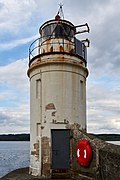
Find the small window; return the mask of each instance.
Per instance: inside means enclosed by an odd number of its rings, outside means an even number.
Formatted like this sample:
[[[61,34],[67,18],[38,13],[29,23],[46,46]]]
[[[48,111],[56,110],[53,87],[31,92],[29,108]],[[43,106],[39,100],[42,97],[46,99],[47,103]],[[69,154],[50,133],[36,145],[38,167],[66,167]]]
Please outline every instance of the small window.
[[[36,98],[40,98],[41,92],[41,79],[37,79],[39,80],[36,80]]]
[[[80,79],[80,98],[83,99],[83,93],[84,89],[82,88],[84,88],[83,83],[82,79],[81,81]]]

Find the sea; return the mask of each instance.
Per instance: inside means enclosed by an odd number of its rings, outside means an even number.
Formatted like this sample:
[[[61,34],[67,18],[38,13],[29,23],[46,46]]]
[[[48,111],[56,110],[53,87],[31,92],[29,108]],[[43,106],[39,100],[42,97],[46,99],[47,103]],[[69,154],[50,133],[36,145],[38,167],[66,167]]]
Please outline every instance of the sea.
[[[10,172],[16,169],[26,167],[30,166],[29,165],[30,157],[29,153],[30,155],[30,142],[28,141],[0,141],[0,178]]]
[[[117,145],[120,145],[120,141],[106,141],[109,143]]]
[[[29,166],[30,158],[30,142],[26,141],[0,141],[0,178],[7,174],[8,173],[16,169],[20,168],[27,167]],[[120,145],[120,141],[109,141],[109,143]]]

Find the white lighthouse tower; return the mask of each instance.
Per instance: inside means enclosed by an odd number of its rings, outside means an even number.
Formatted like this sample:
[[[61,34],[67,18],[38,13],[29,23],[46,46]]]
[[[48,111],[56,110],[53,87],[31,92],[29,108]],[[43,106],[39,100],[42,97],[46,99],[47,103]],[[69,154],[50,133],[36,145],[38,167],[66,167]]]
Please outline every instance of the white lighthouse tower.
[[[61,18],[59,15],[62,7],[60,5],[60,9],[55,19],[46,22],[39,28],[40,37],[31,44],[29,51],[29,64],[28,75],[30,79],[30,174],[37,176],[50,177],[53,170],[61,170],[70,169],[70,136],[71,132],[69,127],[74,124],[78,124],[82,130],[86,130],[86,78],[88,75],[88,71],[86,67],[87,63],[86,40],[79,40],[75,37],[77,33],[90,32],[87,23],[83,25],[75,26],[70,22]],[[78,32],[77,29],[83,28]]]

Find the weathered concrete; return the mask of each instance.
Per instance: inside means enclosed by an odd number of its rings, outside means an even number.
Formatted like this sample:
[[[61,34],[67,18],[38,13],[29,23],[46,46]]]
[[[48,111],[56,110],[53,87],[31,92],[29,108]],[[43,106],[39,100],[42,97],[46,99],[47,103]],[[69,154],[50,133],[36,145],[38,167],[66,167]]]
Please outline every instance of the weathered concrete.
[[[71,125],[66,125],[66,129],[67,128],[71,129],[70,152],[71,152],[70,156],[71,166],[70,170],[65,172],[61,171],[57,172],[51,172],[52,178],[52,179],[66,179],[64,178],[79,180],[119,180],[120,178],[120,146],[115,145],[107,143],[93,136],[89,135],[85,132],[79,129],[79,125],[78,124],[75,124]],[[43,175],[48,178],[41,177],[43,178],[33,176],[29,174],[28,169],[28,168],[19,169],[12,172],[5,176],[5,177],[1,178],[1,180],[22,180],[47,179],[51,179],[51,178],[47,176],[49,175],[48,169],[50,169],[50,159],[46,160],[48,152],[49,153],[50,153],[49,144],[49,140],[47,137],[43,137],[45,138],[42,138],[42,147],[43,145],[42,153],[42,157],[45,157],[42,159],[44,167],[42,173]],[[92,148],[93,153],[93,157],[91,162],[89,166],[85,168],[80,166],[77,161],[76,154],[76,147],[79,140],[82,140],[80,139],[85,139],[89,141]],[[38,148],[38,147],[37,143],[34,145],[36,152]]]
[[[22,169],[18,169],[9,173],[3,177],[1,178],[0,179],[1,180],[35,180],[36,179],[37,180],[37,178],[30,175],[29,174],[29,168],[20,168]]]
[[[116,180],[120,179],[120,146],[107,143],[104,141],[94,137],[95,136],[91,136],[84,132],[79,129],[79,125],[75,124],[72,127],[71,125],[72,137],[72,159],[71,170],[72,172],[76,177],[78,179],[82,177],[85,179],[90,178],[88,179],[103,180]],[[93,153],[93,157],[91,162],[89,166],[86,168],[80,166],[77,161],[76,154],[76,146],[78,142],[78,140],[82,140],[80,139],[85,139],[89,141],[92,148]]]
[[[29,174],[29,168],[20,168],[22,169],[18,169],[14,171],[13,171],[1,178],[0,179],[1,180],[34,180],[47,179],[45,178],[41,177],[43,178],[33,176]],[[67,178],[67,179],[63,177],[62,179],[67,180],[73,179],[71,178]],[[57,178],[53,178],[54,180]],[[56,179],[59,180],[59,178]]]

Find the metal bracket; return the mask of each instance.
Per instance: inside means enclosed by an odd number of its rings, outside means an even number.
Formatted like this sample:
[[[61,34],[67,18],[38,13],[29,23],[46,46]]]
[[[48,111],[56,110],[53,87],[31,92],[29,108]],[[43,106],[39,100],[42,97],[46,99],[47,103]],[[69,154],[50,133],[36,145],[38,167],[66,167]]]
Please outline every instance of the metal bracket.
[[[90,40],[88,39],[84,39],[86,40],[81,40],[82,43],[84,43],[85,47],[90,47]]]
[[[77,28],[86,27],[86,29],[84,30],[78,31],[77,30],[75,34],[83,33],[88,32],[89,34],[90,30],[90,29],[87,23],[80,25],[74,27]]]

